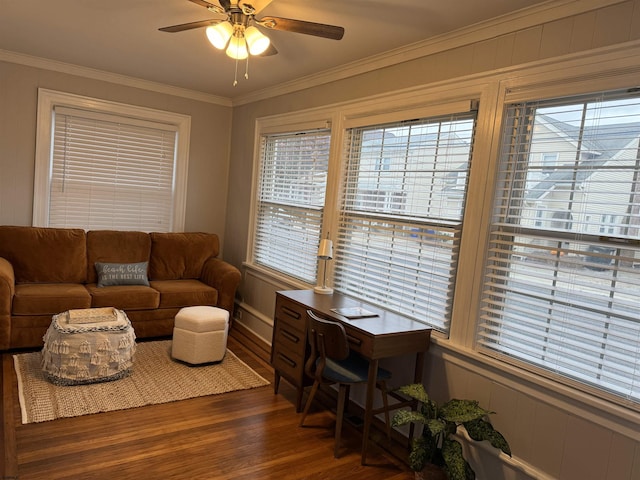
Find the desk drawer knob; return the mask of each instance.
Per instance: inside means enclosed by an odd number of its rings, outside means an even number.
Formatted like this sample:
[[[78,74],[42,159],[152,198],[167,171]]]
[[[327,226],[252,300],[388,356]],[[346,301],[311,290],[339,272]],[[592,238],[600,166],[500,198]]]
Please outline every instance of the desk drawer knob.
[[[294,334],[291,333],[286,330],[282,330],[281,332],[282,336],[286,338],[288,340],[294,343],[298,343],[300,341],[299,337]]]
[[[287,307],[288,306],[283,306],[282,308],[283,312],[292,317],[298,320],[301,316],[300,313]]]
[[[296,362],[281,354],[278,355],[278,356],[283,362],[287,364],[291,367],[293,368],[296,366]]]

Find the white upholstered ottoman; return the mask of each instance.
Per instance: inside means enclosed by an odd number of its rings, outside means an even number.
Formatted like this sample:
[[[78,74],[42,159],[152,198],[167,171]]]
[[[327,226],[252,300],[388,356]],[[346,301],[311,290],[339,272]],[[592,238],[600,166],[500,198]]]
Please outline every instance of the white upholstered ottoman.
[[[176,314],[173,333],[172,350],[172,357],[190,364],[200,364],[221,361],[226,352],[229,318],[228,310],[209,306],[193,306],[183,308]]]

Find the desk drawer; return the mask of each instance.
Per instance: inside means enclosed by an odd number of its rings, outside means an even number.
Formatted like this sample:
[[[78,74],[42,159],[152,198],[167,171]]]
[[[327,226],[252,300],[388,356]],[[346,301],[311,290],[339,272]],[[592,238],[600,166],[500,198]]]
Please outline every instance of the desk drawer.
[[[278,298],[276,305],[276,309],[275,314],[277,321],[281,321],[287,323],[301,332],[306,332],[306,319],[307,317],[306,310],[307,309],[296,303],[288,301],[284,299]]]
[[[276,344],[291,351],[301,358],[305,357],[306,340],[305,333],[295,328],[292,328],[288,323],[277,321],[275,326],[274,339]]]
[[[362,333],[355,330],[347,327],[346,329],[347,338],[350,349],[363,355],[367,357],[370,357],[373,351],[373,342],[372,338],[362,334]]]
[[[282,375],[290,381],[295,387],[303,387],[304,371],[304,356],[300,356],[293,352],[277,344],[273,346],[272,359],[272,366]]]

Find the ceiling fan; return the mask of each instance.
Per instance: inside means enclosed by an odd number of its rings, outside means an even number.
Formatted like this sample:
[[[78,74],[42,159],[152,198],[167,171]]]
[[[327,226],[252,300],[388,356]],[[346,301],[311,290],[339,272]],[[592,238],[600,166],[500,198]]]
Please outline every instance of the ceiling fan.
[[[272,55],[278,52],[270,43],[270,40],[256,28],[256,25],[267,29],[287,31],[337,40],[343,39],[344,28],[320,23],[270,16],[266,16],[259,19],[255,17],[257,12],[251,4],[235,0],[219,0],[219,6],[204,0],[188,0],[194,3],[204,7],[211,12],[225,16],[227,18],[204,20],[165,27],[158,29],[164,32],[175,33],[193,29],[206,27],[208,40],[217,48],[222,49],[226,48],[226,54],[235,59],[244,59],[250,55]]]

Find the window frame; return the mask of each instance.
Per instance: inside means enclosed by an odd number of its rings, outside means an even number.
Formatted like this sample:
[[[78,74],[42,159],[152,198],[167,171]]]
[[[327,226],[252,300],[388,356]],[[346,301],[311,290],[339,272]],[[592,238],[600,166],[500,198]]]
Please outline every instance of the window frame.
[[[335,246],[332,276],[336,290],[360,300],[369,302],[383,308],[393,309],[415,320],[430,326],[445,336],[449,336],[454,302],[459,254],[464,222],[466,190],[471,168],[477,122],[477,100],[472,98],[412,110],[410,114],[396,111],[391,115],[362,116],[345,121],[342,135],[346,139],[340,160],[342,173],[340,184],[339,204],[336,209],[338,223],[332,228]],[[357,139],[367,131],[375,131],[380,129],[415,128],[429,130],[435,125],[448,124],[454,117],[457,122],[471,122],[472,126],[468,165],[464,175],[463,203],[460,207],[460,218],[448,219],[418,215],[414,212],[409,212],[405,215],[397,215],[393,208],[386,207],[395,203],[386,196],[382,202],[376,197],[380,190],[371,190],[369,196],[354,183],[363,172],[365,177],[373,175],[388,177],[393,181],[402,180],[404,186],[410,186],[412,182],[403,175],[393,175],[394,172],[360,169],[360,159],[357,154],[350,152],[351,136]],[[406,246],[416,243],[416,252],[426,256],[415,258],[419,269],[437,269],[442,259],[435,261],[435,251],[450,242],[449,280],[440,280],[440,272],[432,270],[435,288],[441,287],[440,298],[423,298],[415,296],[401,300],[402,294],[392,292],[396,287],[389,287],[389,294],[382,293],[389,284],[382,281],[379,289],[369,288],[363,283],[353,282],[351,270],[362,267],[362,280],[367,278],[369,269],[374,262],[360,262],[354,257],[355,264],[349,263],[349,251],[344,240],[355,232],[360,222],[384,223],[383,233],[371,231],[365,236],[376,243],[383,240],[402,245],[403,231],[410,226],[416,229],[415,239],[407,241]],[[388,276],[391,284],[395,284],[397,276],[412,269],[404,269],[395,262],[403,262],[402,255],[395,255],[389,250],[389,267],[384,267],[384,262],[379,264],[379,280]],[[356,193],[365,201],[369,198],[379,212],[367,214],[372,205],[362,207],[357,200]],[[355,248],[382,255],[385,248],[373,247],[373,251],[364,243]],[[423,287],[416,283],[405,283],[406,291],[418,291]],[[444,162],[448,164],[448,154],[433,156]],[[444,197],[449,190],[445,178],[444,185],[440,192]],[[428,178],[430,187],[439,179],[434,175]],[[424,151],[420,156],[420,162],[428,161]],[[354,169],[348,169],[352,160],[359,166]],[[438,130],[438,147],[442,139]],[[365,142],[358,141],[358,145],[364,148]],[[451,146],[445,141],[444,151]],[[393,233],[384,233],[388,228],[393,229]],[[445,242],[439,247],[433,247],[438,242]],[[426,252],[431,250],[432,259]],[[437,197],[438,192],[430,192]],[[407,194],[403,186],[402,193]]]
[[[495,117],[492,121],[495,140],[492,145],[491,154],[496,160],[491,162],[487,189],[496,192],[498,184],[498,159],[501,155],[502,144],[504,108],[508,105],[520,102],[540,102],[568,97],[587,96],[601,92],[620,90],[637,85],[637,65],[633,64],[633,55],[614,63],[607,71],[607,76],[600,73],[594,74],[588,65],[576,65],[572,71],[575,75],[567,79],[561,71],[554,72],[535,67],[525,70],[517,77],[499,81]],[[478,361],[498,368],[505,371],[523,375],[533,384],[546,387],[551,391],[569,393],[571,399],[579,398],[590,406],[599,404],[604,399],[609,402],[610,408],[616,409],[621,418],[629,419],[628,413],[640,411],[640,403],[630,401],[601,389],[582,384],[567,378],[551,375],[537,367],[499,355],[489,355],[479,347],[476,337],[476,331],[480,322],[486,258],[488,253],[490,226],[494,204],[494,194],[484,197],[483,229],[481,240],[478,244],[477,255],[483,261],[478,274],[474,280],[471,311],[475,319],[473,325],[467,325],[465,342],[475,353],[473,357]]]
[[[326,215],[327,202],[330,194],[330,177],[332,173],[331,159],[335,154],[335,130],[336,118],[332,113],[324,109],[307,112],[295,112],[291,114],[275,115],[256,119],[254,134],[254,151],[252,177],[251,200],[246,255],[243,265],[264,278],[269,278],[281,285],[295,286],[296,288],[305,289],[312,288],[311,284],[293,275],[259,264],[256,260],[255,255],[259,208],[259,199],[262,162],[262,143],[265,136],[307,131],[329,130],[330,139],[329,154],[329,163],[327,175],[327,186],[325,192],[325,203],[321,213],[323,219],[317,242],[311,249],[315,255],[320,239],[325,237]],[[318,273],[318,265],[316,261],[316,278]],[[304,247],[309,250],[309,245]]]
[[[346,129],[355,126],[364,126],[377,123],[399,122],[404,120],[425,117],[438,117],[477,109],[477,105],[490,98],[492,92],[474,82],[462,82],[454,93],[449,91],[445,94],[438,90],[426,92],[409,90],[363,102],[339,104],[320,108],[257,118],[255,122],[254,139],[254,155],[252,185],[252,197],[246,256],[243,265],[251,272],[249,276],[263,279],[279,288],[295,288],[308,289],[314,286],[295,278],[269,269],[255,263],[253,256],[256,231],[257,199],[259,183],[261,137],[266,134],[290,132],[310,128],[318,128],[329,125],[331,129],[331,144],[326,196],[321,239],[329,234],[334,243],[339,221],[339,200],[344,168],[342,156]],[[481,153],[487,151],[487,143],[479,150],[481,157],[472,168],[479,175],[484,176],[486,172],[486,156]],[[333,285],[334,266],[335,262],[331,261],[327,263],[327,284]],[[454,293],[451,311],[457,308],[456,303],[465,304],[464,296],[458,301]],[[485,124],[481,127],[484,132],[489,126]],[[436,331],[437,335],[448,336]]]
[[[303,282],[310,281],[317,277],[317,267],[316,254],[322,233],[328,169],[331,132],[325,125],[325,128],[308,128],[276,133],[263,131],[260,136],[259,161],[257,172],[257,182],[252,226],[253,240],[251,247],[251,262],[266,269],[275,271]],[[279,138],[285,138],[287,147],[295,145],[295,138],[307,138],[330,137],[327,149],[325,180],[323,191],[322,205],[314,205],[313,198],[297,198],[295,203],[279,196],[276,187],[287,188],[289,193],[299,197],[304,197],[304,193],[297,185],[287,181],[277,182],[275,178],[270,176],[271,181],[267,182],[264,177],[265,171],[276,170],[277,155],[272,157],[266,152],[277,143]],[[267,222],[272,225],[279,221],[274,215],[293,218],[290,224],[285,222],[284,228],[278,233],[271,234],[264,231],[271,229]],[[269,240],[279,245],[275,252],[265,251],[270,248],[264,244]],[[291,261],[301,261],[301,266],[298,270],[290,267]],[[282,258],[283,268],[275,264],[278,255]],[[314,168],[312,172],[317,173],[315,169],[316,163],[311,164],[307,162],[305,166]],[[305,225],[305,229],[294,232],[296,226]],[[276,207],[279,211],[276,215],[268,212]],[[301,238],[306,236],[309,241],[305,243],[300,242]],[[287,161],[285,167],[288,171],[292,163]],[[295,253],[291,251],[290,243],[294,244]],[[267,192],[265,187],[268,182],[271,186]],[[261,238],[266,232],[268,240]],[[302,154],[301,150],[296,150],[295,154]],[[299,238],[292,238],[297,234]],[[267,195],[268,199],[262,200]]]
[[[46,227],[49,223],[49,190],[51,182],[51,168],[52,156],[54,107],[67,107],[170,125],[177,129],[173,186],[173,217],[171,221],[171,231],[183,231],[185,223],[190,132],[191,124],[191,117],[187,115],[110,101],[63,92],[40,88],[38,94],[33,207],[33,225]]]

